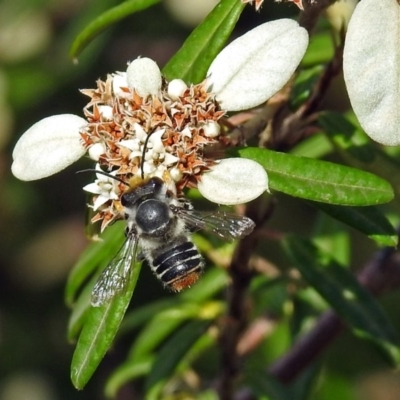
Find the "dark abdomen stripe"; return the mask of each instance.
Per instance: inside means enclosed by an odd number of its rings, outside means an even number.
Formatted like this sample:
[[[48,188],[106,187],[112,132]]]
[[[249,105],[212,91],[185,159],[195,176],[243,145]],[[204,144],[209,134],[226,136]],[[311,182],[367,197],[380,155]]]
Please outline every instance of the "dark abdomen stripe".
[[[195,272],[200,274],[203,268],[203,260],[194,244],[188,241],[181,244],[171,249],[160,255],[153,260],[153,267],[156,274],[163,283],[168,286],[175,280]]]

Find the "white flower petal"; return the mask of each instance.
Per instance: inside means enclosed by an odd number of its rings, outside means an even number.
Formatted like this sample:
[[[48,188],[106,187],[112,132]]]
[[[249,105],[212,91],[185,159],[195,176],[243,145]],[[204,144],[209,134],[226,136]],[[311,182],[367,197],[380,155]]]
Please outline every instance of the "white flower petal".
[[[179,158],[169,153],[165,153],[164,158],[163,164],[168,165],[174,164],[175,163],[179,161]]]
[[[148,149],[146,150],[144,159],[149,162],[152,162],[152,160],[154,156],[154,152],[150,149],[146,148]]]
[[[156,169],[156,167],[151,163],[147,161],[146,160],[143,164],[143,171],[145,175],[153,173]]]
[[[95,194],[99,194],[101,193],[101,189],[98,185],[98,184],[94,182],[84,186],[83,189],[83,190],[88,192],[91,193]]]
[[[108,201],[111,200],[107,197],[102,196],[104,195],[99,195],[94,202],[93,206],[93,210],[96,211],[104,204]]]
[[[145,142],[147,135],[146,131],[143,128],[140,124],[136,123],[134,123],[133,128],[135,134],[137,139],[138,139],[142,142]]]
[[[52,175],[62,170],[75,162],[84,155],[86,151],[81,140],[79,131],[87,125],[87,121],[80,117],[69,114],[62,114],[43,119],[35,124],[22,135],[14,148],[13,155],[12,173],[19,179],[27,181],[39,179]]]
[[[159,129],[159,130],[152,133],[149,139],[148,144],[151,144],[151,148],[152,148],[154,152],[161,153],[165,151],[165,149],[161,139],[165,132],[165,129]]]
[[[231,205],[245,203],[254,199],[261,195],[264,191],[268,191],[268,177],[266,172],[262,166],[253,160],[239,158],[222,159],[219,163],[212,167],[210,171],[203,174],[198,186],[200,193],[209,200],[215,203],[227,205]]]
[[[281,19],[260,25],[234,41],[219,53],[211,65],[207,75],[207,82],[208,90],[216,94],[216,98],[220,103],[222,108],[229,111],[237,111],[252,108],[264,102],[281,89],[291,77],[301,60],[307,48],[308,42],[308,35],[306,30],[298,25],[296,21],[289,19]]]
[[[113,78],[112,85],[114,94],[119,97],[126,97],[130,96],[130,93],[129,93],[120,89],[123,88],[121,87],[128,88],[127,76],[127,72],[118,72],[114,74],[113,73]]]
[[[148,58],[138,58],[129,64],[127,71],[127,77],[128,87],[131,89],[135,89],[140,96],[145,97],[149,95],[156,95],[160,91],[162,82],[161,73],[159,68],[157,64],[152,60]]]
[[[344,76],[348,92],[353,109],[362,127],[373,140],[386,145],[400,145],[400,38],[399,33],[400,7],[396,0],[363,0],[357,6],[349,23],[343,57]]]
[[[126,148],[132,151],[138,151],[140,148],[140,143],[138,139],[130,139],[126,140],[122,140],[117,143],[118,145]]]
[[[166,167],[164,165],[160,164],[161,165],[158,165],[153,175],[162,179],[163,181],[165,177],[164,175],[166,170]]]
[[[192,138],[192,134],[190,129],[189,126],[187,126],[180,132],[181,136],[185,137]]]

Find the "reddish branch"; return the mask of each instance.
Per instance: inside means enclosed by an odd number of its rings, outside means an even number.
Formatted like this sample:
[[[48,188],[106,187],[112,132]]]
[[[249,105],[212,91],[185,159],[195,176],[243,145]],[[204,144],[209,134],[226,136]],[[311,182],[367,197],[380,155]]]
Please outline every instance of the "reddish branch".
[[[231,283],[228,288],[227,305],[227,313],[223,322],[220,339],[221,355],[221,371],[217,385],[217,389],[221,400],[232,400],[237,379],[241,371],[241,366],[242,358],[238,351],[238,344],[244,332],[248,325],[248,319],[249,311],[247,307],[247,291],[250,284],[253,273],[249,267],[249,260],[254,253],[258,242],[257,228],[252,234],[246,237],[239,243],[230,266],[229,270],[231,278]],[[262,198],[253,202],[248,205],[246,215],[255,222],[257,227],[260,227],[268,218],[272,213],[273,201],[265,212],[261,212],[263,199]]]

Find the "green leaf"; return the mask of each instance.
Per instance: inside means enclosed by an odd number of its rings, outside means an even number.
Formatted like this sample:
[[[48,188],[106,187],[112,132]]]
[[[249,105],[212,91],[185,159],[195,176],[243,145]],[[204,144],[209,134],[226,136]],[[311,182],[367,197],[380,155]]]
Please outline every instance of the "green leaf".
[[[220,302],[211,301],[203,304],[185,303],[168,309],[156,315],[140,334],[137,338],[130,352],[129,358],[135,360],[143,358],[146,354],[150,353],[184,322],[190,319],[199,318],[214,319],[223,312],[223,304]]]
[[[69,341],[75,341],[84,324],[86,320],[87,313],[91,306],[91,293],[96,281],[98,278],[98,274],[96,274],[83,289],[77,299],[73,307],[72,312],[69,319],[67,335]]]
[[[158,352],[157,357],[154,363],[145,385],[149,393],[144,397],[148,399],[158,398],[155,394],[162,390],[163,382],[171,376],[180,361],[205,332],[211,323],[209,320],[195,320],[189,322],[174,334],[170,339],[166,341]]]
[[[161,1],[159,0],[127,0],[122,3],[108,10],[99,16],[88,25],[76,38],[72,44],[70,49],[69,56],[74,59],[78,56],[85,47],[99,34],[111,25],[136,12],[138,12],[150,7],[155,4]]]
[[[319,379],[321,370],[324,364],[321,360],[317,360],[317,361],[310,365],[306,370],[302,372],[290,386],[290,390],[292,395],[292,400],[306,400],[310,399],[311,395],[314,391],[316,384]]]
[[[120,332],[122,335],[137,328],[146,323],[150,320],[156,315],[163,312],[168,309],[178,305],[179,303],[178,295],[173,297],[155,301],[149,304],[145,304],[140,307],[130,311],[126,314],[123,322],[120,328]]]
[[[319,213],[317,221],[312,231],[311,236],[315,245],[322,250],[330,254],[342,265],[348,265],[351,258],[351,245],[348,231],[339,220],[333,219],[324,213]],[[324,203],[316,203],[320,205]]]
[[[107,228],[101,237],[101,240],[91,243],[85,250],[69,275],[68,281],[66,286],[65,295],[65,300],[68,306],[72,306],[73,305],[76,294],[87,279],[99,266],[107,264],[117,252],[124,240],[124,229],[120,223],[115,223],[115,224]]]
[[[168,80],[179,78],[188,83],[198,83],[204,79],[211,63],[223,47],[230,35],[245,5],[236,0],[221,0],[201,24],[192,32],[179,51],[174,55],[163,69],[163,73]]]
[[[289,390],[281,383],[266,373],[263,373],[259,371],[249,371],[246,375],[245,381],[251,388],[253,392],[257,394],[260,398],[267,400],[293,400],[293,397]]]
[[[325,68],[320,64],[311,68],[300,71],[295,80],[290,96],[290,104],[291,108],[297,109],[301,105],[309,98],[315,89],[315,86],[320,77],[321,74]]]
[[[360,207],[348,207],[312,202],[312,205],[329,215],[333,218],[344,223],[353,228],[363,233],[380,245],[389,246],[397,246],[398,241],[398,237],[394,228],[379,208],[374,206]]]
[[[106,388],[106,392],[109,397],[115,397],[115,395],[121,386],[143,375],[147,375],[153,367],[155,356],[152,354],[147,354],[138,359],[133,359],[129,358],[119,367],[115,371],[110,378]],[[198,337],[198,339],[180,361],[177,373],[182,372],[190,368],[194,361],[203,355],[210,347],[215,346],[216,339],[216,335],[211,334],[207,334]],[[196,393],[196,398],[200,398],[199,393]]]
[[[211,298],[225,288],[229,280],[225,270],[218,268],[211,268],[203,274],[198,282],[189,290],[184,291],[170,298],[161,300],[141,307],[130,312],[125,317],[120,332],[123,333],[130,331],[144,324],[155,316],[169,309],[181,307],[182,304],[190,302],[190,303],[199,304],[203,303]]]
[[[330,30],[313,35],[311,36],[309,45],[306,53],[301,63],[302,66],[311,66],[326,63],[332,60],[334,53],[334,44],[332,38],[332,34]]]
[[[393,366],[397,366],[400,361],[399,341],[393,328],[380,306],[366,290],[357,281],[350,271],[344,268],[327,254],[321,251],[309,241],[295,237],[290,237],[285,240],[285,249],[301,273],[304,279],[334,308],[337,313],[349,326],[356,336],[371,341],[382,353]]]
[[[71,379],[74,385],[78,389],[82,389],[90,379],[102,359],[111,345],[119,327],[132,296],[139,274],[141,267],[140,263],[132,267],[132,271],[129,277],[129,281],[124,292],[116,296],[108,303],[100,307],[91,307],[87,314],[87,318],[81,333],[73,356],[71,368]]]
[[[334,144],[336,148],[347,161],[357,161],[363,164],[368,164],[375,161],[377,155],[377,150],[370,141],[368,137],[360,132],[357,127],[353,124],[342,114],[334,112],[324,112],[319,115],[318,122],[330,141]]]
[[[214,268],[209,269],[208,271],[204,273],[195,285],[188,290],[182,292],[178,295],[181,302],[186,302],[201,303],[209,299],[218,293],[225,288],[228,284],[230,280],[225,270],[221,268]]]
[[[105,393],[108,398],[116,398],[118,391],[125,383],[146,375],[150,372],[155,358],[153,355],[148,355],[142,360],[130,361],[123,364],[115,370],[111,377],[108,380],[105,389]]]
[[[333,152],[333,146],[323,133],[317,133],[298,143],[294,148],[291,149],[290,154],[297,156],[303,156],[311,158],[321,158]]]
[[[248,158],[258,162],[266,169],[270,182],[270,188],[293,196],[326,203],[351,206],[360,206],[373,205],[390,201],[394,196],[392,188],[388,182],[370,173],[329,162],[291,155],[258,148],[246,148],[231,151],[231,154],[237,154],[242,157]]]
[[[179,326],[186,320],[194,318],[199,315],[200,311],[199,305],[191,304],[181,304],[183,305],[168,309],[156,315],[140,334],[136,339],[133,347],[130,352],[129,358],[135,360],[141,359],[146,355],[150,353],[172,333]]]
[[[355,125],[349,118],[341,114],[332,112],[323,112],[318,119],[319,124],[328,138],[345,161],[352,166],[375,173],[381,176],[392,184],[398,195],[400,195],[400,163],[397,156],[392,157],[382,151],[382,148],[376,146],[367,136],[360,127]]]

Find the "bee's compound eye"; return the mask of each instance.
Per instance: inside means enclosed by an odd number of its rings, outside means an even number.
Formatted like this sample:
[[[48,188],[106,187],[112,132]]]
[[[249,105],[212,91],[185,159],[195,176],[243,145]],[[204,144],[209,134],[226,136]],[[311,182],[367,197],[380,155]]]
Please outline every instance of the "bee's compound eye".
[[[161,201],[156,199],[148,199],[139,205],[136,215],[136,223],[143,231],[145,233],[159,234],[162,235],[166,226],[167,226],[170,219],[168,205]]]

